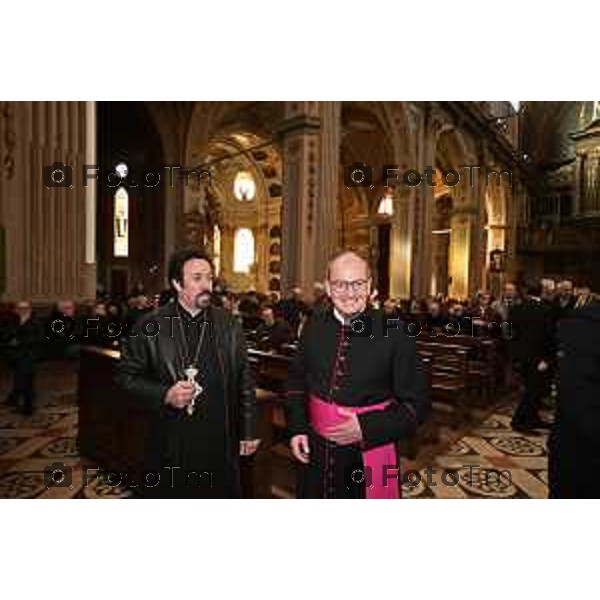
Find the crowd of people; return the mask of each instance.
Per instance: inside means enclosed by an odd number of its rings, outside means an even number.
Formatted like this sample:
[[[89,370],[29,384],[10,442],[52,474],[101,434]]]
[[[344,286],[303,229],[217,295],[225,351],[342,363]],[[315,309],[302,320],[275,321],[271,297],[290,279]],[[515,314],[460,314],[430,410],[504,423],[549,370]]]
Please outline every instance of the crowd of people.
[[[516,429],[526,429],[545,425],[538,419],[537,408],[555,373],[557,344],[556,339],[557,323],[573,310],[587,305],[596,296],[586,287],[575,288],[568,279],[557,283],[550,279],[542,279],[538,285],[520,286],[513,282],[505,283],[502,295],[496,299],[489,292],[481,291],[468,301],[449,298],[439,295],[418,299],[379,298],[376,290],[370,297],[370,306],[381,308],[388,317],[420,322],[422,326],[436,330],[456,326],[454,333],[501,335],[510,339],[507,356],[523,380],[525,394],[514,423]],[[77,359],[82,345],[87,344],[114,347],[130,332],[140,318],[174,299],[171,289],[149,296],[140,285],[136,287],[124,302],[104,297],[96,301],[79,305],[71,299],[60,300],[44,318],[37,318],[30,302],[25,300],[15,303],[12,310],[2,315],[0,325],[0,343],[1,355],[14,372],[14,386],[6,402],[15,405],[22,399],[22,411],[30,415],[34,406],[33,376],[36,363],[47,358]],[[323,283],[317,281],[309,294],[296,287],[281,299],[277,293],[263,294],[252,290],[242,293],[235,293],[216,285],[212,295],[212,303],[226,310],[241,324],[252,346],[267,352],[291,352],[307,320],[313,312],[329,305],[330,299]],[[510,330],[504,334],[499,326],[510,322]]]
[[[573,341],[573,336],[581,339],[582,331],[595,330],[600,322],[597,318],[599,297],[587,287],[575,287],[572,281],[543,279],[524,286],[508,280],[498,298],[484,290],[468,301],[436,296],[409,299],[379,298],[376,290],[370,295],[369,306],[381,309],[387,317],[417,322],[433,331],[458,325],[458,330],[475,335],[494,334],[501,338],[507,367],[520,384],[521,396],[512,420],[512,427],[518,431],[529,431],[551,427],[540,416],[540,410],[551,389],[576,389],[578,385],[585,387],[580,378],[574,385],[571,380],[587,363],[593,379],[595,368],[600,374],[600,365],[585,359],[597,356],[594,345]],[[78,306],[72,299],[60,300],[44,318],[36,317],[31,302],[24,300],[15,303],[10,311],[0,315],[0,355],[13,373],[12,389],[4,401],[29,416],[35,409],[35,375],[37,362],[51,358],[77,360],[83,344],[118,347],[139,320],[159,307],[174,301],[177,296],[170,290],[150,296],[138,287],[124,302],[106,298]],[[276,294],[262,294],[253,290],[237,294],[216,284],[212,291],[212,303],[230,314],[246,334],[249,345],[263,351],[277,353],[293,353],[304,326],[313,313],[331,305],[331,298],[324,283],[316,283],[309,294],[297,287],[281,298]],[[564,427],[577,419],[586,421],[588,413],[577,408],[579,404],[559,402],[555,427],[550,439],[555,458],[560,446],[563,457],[567,438],[574,449],[572,433],[564,434]],[[566,469],[560,461],[553,460],[550,481],[558,479],[556,473]],[[569,372],[558,378],[561,357],[574,367]],[[588,435],[593,429],[588,421]]]

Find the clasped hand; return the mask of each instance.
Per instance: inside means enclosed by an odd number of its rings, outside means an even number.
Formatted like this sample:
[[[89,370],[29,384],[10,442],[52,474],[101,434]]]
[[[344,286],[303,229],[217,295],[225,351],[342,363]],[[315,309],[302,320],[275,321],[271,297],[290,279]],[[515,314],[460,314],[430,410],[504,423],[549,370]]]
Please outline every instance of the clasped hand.
[[[359,443],[363,440],[362,432],[357,414],[345,408],[338,408],[338,414],[344,418],[341,422],[334,426],[328,428],[323,431],[323,436],[327,439],[339,445],[347,445]],[[299,434],[291,438],[290,445],[293,454],[296,459],[305,464],[309,462],[310,447],[309,446],[308,436],[304,434]]]
[[[176,382],[168,391],[165,397],[165,402],[166,404],[178,409],[182,409],[191,404],[196,392],[196,386],[191,382],[186,380],[182,380]]]

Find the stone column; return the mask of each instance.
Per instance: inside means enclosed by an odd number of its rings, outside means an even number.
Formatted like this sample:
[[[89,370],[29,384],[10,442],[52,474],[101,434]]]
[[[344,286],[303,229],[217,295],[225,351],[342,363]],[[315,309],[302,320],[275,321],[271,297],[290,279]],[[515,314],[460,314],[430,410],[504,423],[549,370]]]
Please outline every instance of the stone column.
[[[86,102],[12,102],[6,104],[15,141],[11,154],[14,161],[10,179],[4,178],[2,223],[6,234],[6,278],[5,299],[10,300],[26,297],[34,302],[47,303],[66,297],[82,300],[95,297],[95,269],[89,259],[94,258],[95,243],[85,234],[91,225],[89,188],[83,187],[82,170],[88,160],[88,114]],[[59,162],[63,167],[54,167],[57,184],[47,180],[48,173],[44,168]]]
[[[403,182],[399,180],[394,197],[394,213],[391,224],[390,255],[390,298],[409,298],[411,294],[411,268],[413,256],[412,248],[414,240],[414,226],[416,195],[415,189],[407,187]],[[395,163],[400,166],[401,172],[404,168],[411,168],[415,167],[417,152],[417,134],[419,122],[422,117],[422,111],[414,104],[410,104],[407,111],[408,129],[409,134],[408,139],[410,147],[406,147],[406,139],[398,137],[395,146]]]
[[[432,267],[431,254],[431,237],[433,205],[433,188],[423,180],[419,186],[412,188],[414,196],[413,207],[414,212],[413,223],[413,234],[411,270],[411,292],[418,297],[427,295],[430,291]],[[414,168],[423,173],[427,166],[435,167],[435,142],[436,120],[428,106],[417,120],[416,126],[417,136],[417,164]]]
[[[168,275],[168,265],[171,254],[183,243],[183,236],[181,235],[184,209],[184,196],[187,190],[181,172],[188,166],[179,158],[184,154],[182,150],[172,155],[165,152],[165,164],[171,167],[182,167],[180,168],[172,168],[164,170],[165,183],[164,188],[164,242],[163,271],[166,283]]]
[[[283,195],[282,228],[282,290],[284,294],[296,285],[308,292],[315,280],[322,279],[323,274],[316,272],[316,261],[321,251],[316,250],[323,230],[317,228],[319,190],[320,136],[321,123],[318,102],[286,102],[285,113],[285,120],[280,127],[283,149]]]
[[[449,296],[461,299],[466,299],[469,295],[469,289],[472,239],[475,232],[475,225],[477,221],[477,210],[474,206],[468,207],[465,206],[458,209],[453,213],[450,219],[451,231],[449,257],[449,273],[452,278],[452,282],[449,286]]]
[[[394,213],[391,225],[390,256],[390,297],[397,298],[408,298],[411,293],[411,262],[412,224],[411,217],[415,214],[411,207],[411,202],[414,202],[414,194],[402,187],[400,187],[400,197],[394,201]]]
[[[484,286],[483,278],[483,267],[485,263],[485,239],[483,234],[485,205],[486,183],[484,178],[479,175],[473,178],[473,187],[470,186],[470,182],[468,177],[465,178],[465,184],[468,188],[469,201],[472,207],[472,229],[470,237],[468,289],[468,295],[473,295]],[[478,164],[484,164],[481,154],[478,158]]]
[[[578,217],[581,212],[581,200],[582,188],[581,184],[582,180],[582,175],[583,157],[581,153],[577,151],[576,158],[576,162],[574,184],[573,212],[573,216]]]
[[[81,284],[82,294],[88,298],[95,298],[97,277],[96,252],[96,217],[97,213],[96,198],[97,189],[94,182],[90,182],[84,189],[85,201],[85,256],[81,276]],[[97,164],[97,142],[96,137],[97,125],[95,100],[83,103],[85,108],[85,165],[93,165]]]
[[[525,189],[521,181],[518,177],[513,177],[513,187],[505,191],[506,197],[506,201],[505,205],[506,211],[506,227],[504,233],[504,249],[506,252],[506,265],[505,272],[507,277],[515,277],[517,269],[517,244],[518,208],[524,204],[526,195]]]
[[[10,213],[7,200],[12,193],[14,187],[16,138],[14,111],[13,102],[0,102],[0,109],[0,295],[5,293],[7,285],[7,257],[8,249],[6,236],[7,218]]]
[[[337,229],[337,210],[339,183],[339,171],[341,131],[341,102],[337,101],[320,102],[321,129],[320,144],[321,148],[319,171],[321,175],[316,214],[316,237],[318,241],[315,250],[315,264],[314,276],[315,280],[324,280],[328,261],[337,249],[336,233]]]

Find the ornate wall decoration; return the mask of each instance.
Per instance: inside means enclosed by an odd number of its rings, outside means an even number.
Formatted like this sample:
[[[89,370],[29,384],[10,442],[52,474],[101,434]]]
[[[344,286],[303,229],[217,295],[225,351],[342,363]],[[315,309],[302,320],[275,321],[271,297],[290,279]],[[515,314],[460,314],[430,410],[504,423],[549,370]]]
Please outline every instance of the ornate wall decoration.
[[[185,245],[190,246],[203,246],[203,221],[202,216],[197,210],[184,215],[184,235]]]
[[[307,181],[308,197],[307,232],[309,236],[312,235],[313,229],[314,216],[316,193],[316,171],[317,151],[315,138],[309,141],[308,170],[308,181]]]
[[[15,162],[13,154],[16,146],[16,134],[14,128],[14,114],[10,102],[2,102],[0,105],[0,132],[2,143],[2,153],[0,167],[3,176],[9,181],[14,176]]]

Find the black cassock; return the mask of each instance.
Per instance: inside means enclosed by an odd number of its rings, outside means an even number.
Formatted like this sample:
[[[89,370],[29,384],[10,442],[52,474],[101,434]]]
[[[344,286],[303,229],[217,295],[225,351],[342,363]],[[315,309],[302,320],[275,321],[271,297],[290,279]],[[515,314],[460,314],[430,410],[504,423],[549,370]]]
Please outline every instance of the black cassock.
[[[136,491],[144,496],[174,498],[227,498],[240,496],[239,440],[255,438],[256,414],[254,389],[247,362],[246,349],[241,328],[220,309],[210,308],[206,314],[193,318],[177,303],[171,303],[143,318],[123,343],[118,375],[120,385],[134,394],[151,414],[151,432],[146,441],[145,456],[146,480],[139,482]],[[198,348],[196,380],[204,389],[196,399],[193,414],[164,404],[165,393],[178,380],[188,379],[183,371],[193,360]],[[153,333],[151,321],[157,322],[161,328],[157,336],[147,336],[144,332]],[[199,346],[202,328],[205,333]]]
[[[308,434],[310,447],[310,463],[300,468],[299,496],[309,498],[364,498],[365,488],[352,479],[351,474],[358,468],[363,469],[362,451],[393,442],[400,442],[413,434],[428,412],[429,404],[424,370],[417,356],[414,339],[401,320],[389,321],[382,311],[370,309],[344,325],[329,308],[315,313],[303,328],[298,351],[290,371],[286,394],[287,418],[291,435]],[[318,435],[309,424],[308,399],[311,394],[329,402],[354,407],[368,406],[391,400],[390,404],[383,410],[358,415],[363,437],[363,445],[340,446]]]

